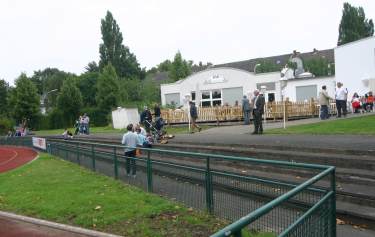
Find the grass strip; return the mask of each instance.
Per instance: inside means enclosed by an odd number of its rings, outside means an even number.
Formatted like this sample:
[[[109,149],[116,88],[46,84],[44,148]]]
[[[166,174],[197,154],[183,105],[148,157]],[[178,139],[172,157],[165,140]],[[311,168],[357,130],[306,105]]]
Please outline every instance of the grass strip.
[[[375,115],[369,115],[371,116],[366,116],[354,118],[342,119],[335,120],[329,121],[322,121],[317,123],[311,124],[299,125],[287,127],[286,129],[271,129],[266,131],[266,134],[303,134],[326,135],[333,135],[337,134],[346,135],[375,135]]]
[[[0,209],[24,215],[97,230],[127,236],[208,236],[228,224],[224,221],[174,202],[162,198],[156,195],[147,193],[139,189],[88,170],[71,163],[58,159],[46,154],[41,154],[39,159],[18,169],[0,175]]]

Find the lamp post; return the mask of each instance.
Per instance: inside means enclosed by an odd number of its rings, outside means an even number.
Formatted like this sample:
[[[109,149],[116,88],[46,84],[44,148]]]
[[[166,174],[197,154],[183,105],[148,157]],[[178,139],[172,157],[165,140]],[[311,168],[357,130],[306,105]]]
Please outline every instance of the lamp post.
[[[45,101],[48,95],[49,94],[53,92],[59,91],[57,90],[59,89],[54,89],[52,90],[51,90],[47,92],[43,93],[43,96],[42,94],[40,102],[41,108],[41,112],[42,114],[46,114],[46,112]]]

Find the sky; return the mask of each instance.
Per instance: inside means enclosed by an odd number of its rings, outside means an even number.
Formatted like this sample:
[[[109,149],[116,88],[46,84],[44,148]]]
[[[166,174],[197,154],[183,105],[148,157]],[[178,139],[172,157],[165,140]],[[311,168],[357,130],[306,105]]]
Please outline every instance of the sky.
[[[173,59],[175,53],[179,50],[184,58],[196,62],[210,62],[217,64],[290,53],[294,50],[308,52],[317,49],[333,48],[337,45],[338,29],[342,13],[343,0],[270,0],[254,1],[246,0],[140,0],[134,1],[124,0],[42,0],[0,0],[0,79],[4,79],[12,85],[17,77],[24,71],[30,77],[34,71],[50,67],[55,67],[61,70],[78,74],[84,72],[84,67],[91,61],[99,61],[99,45],[102,41],[100,29],[101,19],[105,17],[107,10],[111,11],[119,26],[124,38],[123,42],[136,56],[141,67],[150,68],[167,59]],[[375,0],[346,0],[353,5],[363,7],[367,18],[375,19]]]

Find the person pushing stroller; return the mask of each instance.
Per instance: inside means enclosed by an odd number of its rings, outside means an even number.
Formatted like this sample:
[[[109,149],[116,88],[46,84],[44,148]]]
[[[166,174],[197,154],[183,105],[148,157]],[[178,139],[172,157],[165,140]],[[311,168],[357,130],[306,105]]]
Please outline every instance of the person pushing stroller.
[[[150,128],[152,125],[152,115],[150,111],[147,106],[144,106],[144,110],[142,112],[140,116],[140,124],[141,124],[145,127],[146,131],[146,132],[150,132]]]

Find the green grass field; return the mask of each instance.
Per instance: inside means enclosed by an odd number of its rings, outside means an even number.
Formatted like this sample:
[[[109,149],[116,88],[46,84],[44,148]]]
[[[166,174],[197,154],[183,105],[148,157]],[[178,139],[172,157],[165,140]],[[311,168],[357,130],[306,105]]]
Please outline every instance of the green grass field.
[[[375,135],[375,115],[369,115],[371,116],[366,116],[354,118],[323,121],[318,123],[302,125],[287,127],[287,129],[276,129],[266,130],[266,134],[322,134],[326,135],[335,134],[342,134],[365,135]]]
[[[108,177],[95,173],[71,163],[46,154],[40,154],[39,158],[33,162],[15,170],[0,174],[0,210],[13,212],[19,214],[102,231],[125,236],[170,236],[175,237],[192,236],[208,236],[222,228],[229,223],[201,211],[194,210],[176,202],[170,201],[157,195],[151,194]],[[276,235],[269,233],[250,233],[243,230],[243,237],[273,237]]]
[[[94,127],[90,128],[90,133],[95,134],[123,134],[125,131],[125,129],[115,129],[110,126],[105,126],[107,127]],[[165,128],[168,134],[183,134],[188,133],[188,126],[165,126]],[[34,134],[39,136],[52,135],[61,135],[64,131],[64,129],[54,129],[52,130],[47,130],[33,131]],[[213,126],[203,125],[202,125],[202,130],[208,129],[209,128]],[[69,128],[69,129],[73,134],[75,130],[74,128]]]
[[[107,232],[128,236],[207,236],[225,226],[225,222],[201,212],[187,208],[182,205],[143,191],[107,177],[97,174],[71,163],[42,154],[39,159],[21,168],[0,175],[0,209],[30,216]]]

